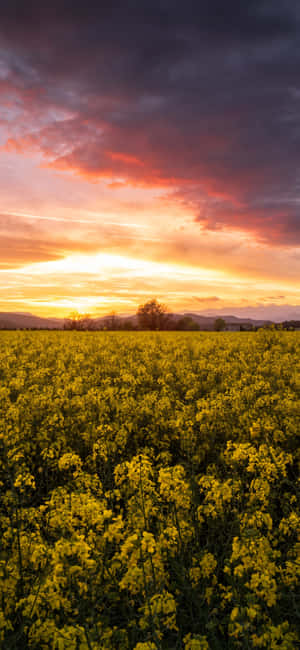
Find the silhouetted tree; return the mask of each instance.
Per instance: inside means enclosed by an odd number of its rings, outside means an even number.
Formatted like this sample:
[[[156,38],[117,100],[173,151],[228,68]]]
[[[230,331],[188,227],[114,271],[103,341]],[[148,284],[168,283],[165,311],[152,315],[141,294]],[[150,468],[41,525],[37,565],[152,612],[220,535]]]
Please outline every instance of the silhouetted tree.
[[[104,329],[111,330],[116,330],[121,329],[121,321],[117,316],[115,310],[108,315],[103,324],[104,328]]]
[[[201,330],[199,325],[192,317],[188,316],[185,316],[181,318],[176,322],[176,329],[182,331],[197,331]]]
[[[226,326],[226,322],[221,318],[217,318],[214,323],[214,330],[216,331],[220,331],[224,330]]]
[[[157,330],[168,329],[168,325],[170,317],[170,315],[166,306],[160,303],[155,299],[151,299],[143,305],[139,306],[137,313],[137,316],[139,325],[142,329],[153,330]]]
[[[77,312],[73,312],[66,320],[65,318],[64,327],[65,330],[81,330],[79,331],[89,330],[93,329],[94,324],[92,318],[91,320],[90,314],[84,314]]]
[[[295,330],[299,330],[300,328],[300,321],[298,320],[288,320],[290,321],[285,321],[281,323],[283,329],[292,330],[297,329]]]

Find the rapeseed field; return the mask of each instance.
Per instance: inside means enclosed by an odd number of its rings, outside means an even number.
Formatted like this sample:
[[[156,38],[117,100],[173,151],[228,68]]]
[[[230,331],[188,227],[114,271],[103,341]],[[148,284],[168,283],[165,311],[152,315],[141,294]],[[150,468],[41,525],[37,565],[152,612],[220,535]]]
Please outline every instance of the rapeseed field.
[[[299,480],[299,333],[262,330],[251,333],[206,333],[0,332],[0,647],[6,650],[85,650],[114,649],[154,650],[158,649],[211,650],[259,648],[274,650],[294,650],[299,644],[300,605],[299,598],[300,553]]]

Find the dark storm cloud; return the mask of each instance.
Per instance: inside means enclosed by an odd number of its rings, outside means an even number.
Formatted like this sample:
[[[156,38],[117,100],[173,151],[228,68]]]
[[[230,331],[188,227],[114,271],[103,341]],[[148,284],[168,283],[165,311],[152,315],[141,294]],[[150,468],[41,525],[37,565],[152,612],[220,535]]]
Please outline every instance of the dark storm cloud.
[[[157,2],[114,2],[110,7],[94,7],[92,2],[20,2],[16,0],[0,11],[0,45],[3,63],[0,69],[0,91],[7,101],[15,94],[18,98],[18,111],[14,120],[10,118],[12,136],[8,144],[11,148],[40,150],[54,167],[78,172],[94,180],[98,178],[122,179],[126,182],[173,188],[173,197],[194,209],[196,219],[206,229],[235,228],[250,232],[262,240],[277,244],[299,244],[299,216],[300,86],[299,82],[300,50],[299,46],[300,30],[298,3],[284,0],[263,1],[215,0],[205,3],[189,1],[177,5],[169,0]],[[30,124],[30,114],[35,116]]]

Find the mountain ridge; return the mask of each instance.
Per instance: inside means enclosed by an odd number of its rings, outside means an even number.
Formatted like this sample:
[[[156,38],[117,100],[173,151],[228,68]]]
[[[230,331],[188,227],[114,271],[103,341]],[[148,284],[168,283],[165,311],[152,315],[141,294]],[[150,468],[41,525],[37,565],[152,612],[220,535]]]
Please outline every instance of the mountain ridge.
[[[0,329],[64,329],[65,318],[51,318],[38,316],[29,313],[13,312],[0,312]],[[207,326],[210,330],[218,316],[209,316],[196,312],[182,312],[171,314],[176,322],[181,318],[186,317],[191,318],[200,325]],[[273,323],[268,319],[260,319],[242,318],[232,315],[222,315],[221,318],[225,321],[227,325],[248,325],[259,326]],[[136,315],[128,316],[117,315],[118,321],[126,322],[130,322],[134,325],[137,321]],[[92,322],[100,326],[111,316],[92,317]]]

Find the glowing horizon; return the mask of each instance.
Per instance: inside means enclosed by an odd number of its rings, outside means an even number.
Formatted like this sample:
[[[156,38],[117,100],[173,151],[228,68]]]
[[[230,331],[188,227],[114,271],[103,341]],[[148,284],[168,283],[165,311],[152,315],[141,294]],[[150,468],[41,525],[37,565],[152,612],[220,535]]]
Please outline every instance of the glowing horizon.
[[[166,304],[173,311],[206,311],[210,309],[239,308],[254,305],[282,304],[283,293],[276,295],[276,291],[289,291],[290,303],[297,304],[298,292],[283,282],[265,282],[262,288],[253,288],[247,279],[235,276],[232,272],[211,270],[185,264],[161,262],[108,253],[99,253],[92,255],[72,255],[53,261],[35,263],[12,269],[0,269],[0,279],[6,279],[7,293],[4,303],[0,302],[0,311],[6,311],[2,308],[7,304],[11,311],[29,311],[37,315],[66,317],[71,311],[88,312],[92,315],[104,315],[111,311],[122,313],[135,313],[138,305],[154,296]],[[206,289],[197,296],[198,289],[204,285]],[[212,294],[214,290],[222,294],[222,298]],[[234,296],[231,295],[234,284]],[[264,297],[273,292],[272,296]],[[244,298],[246,292],[249,298]]]

